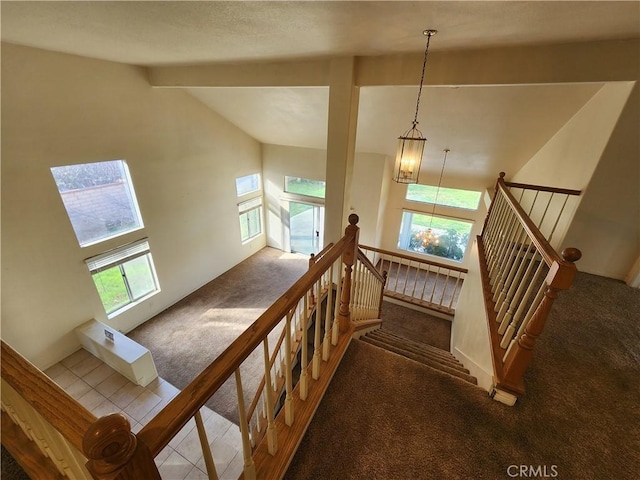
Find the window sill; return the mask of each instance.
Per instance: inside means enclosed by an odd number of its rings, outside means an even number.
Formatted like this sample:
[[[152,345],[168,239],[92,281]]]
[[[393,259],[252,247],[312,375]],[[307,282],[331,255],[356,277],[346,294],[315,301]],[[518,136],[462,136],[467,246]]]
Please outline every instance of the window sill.
[[[112,319],[142,303],[152,297],[161,292],[160,288],[144,296],[139,299],[124,306],[107,315],[107,319]]]

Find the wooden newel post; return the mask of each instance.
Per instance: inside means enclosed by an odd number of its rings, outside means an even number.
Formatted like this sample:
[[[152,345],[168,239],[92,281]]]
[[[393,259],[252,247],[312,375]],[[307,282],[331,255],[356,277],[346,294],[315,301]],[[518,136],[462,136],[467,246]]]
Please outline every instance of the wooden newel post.
[[[115,413],[100,418],[88,428],[83,438],[83,451],[88,460],[86,467],[96,480],[131,480],[138,479],[161,480],[160,476],[152,456],[145,444],[137,440],[136,436],[132,433],[128,419],[120,413]]]
[[[355,213],[348,216],[349,225],[345,230],[345,236],[349,239],[349,243],[342,256],[342,260],[345,266],[345,274],[341,291],[340,306],[338,314],[339,328],[340,332],[344,333],[348,330],[350,322],[350,314],[351,278],[352,271],[356,256],[356,252],[358,247],[358,239],[359,227],[356,226],[360,218]]]
[[[568,248],[562,251],[564,262],[553,262],[546,279],[547,285],[543,298],[518,341],[508,352],[504,364],[504,385],[521,385],[523,376],[533,357],[533,349],[537,339],[543,330],[555,299],[559,291],[568,289],[572,283],[577,271],[574,262],[580,259],[582,255],[579,249],[573,248]]]
[[[383,274],[383,281],[381,285],[380,298],[378,312],[378,318],[381,319],[383,302],[384,298],[384,293],[386,285],[388,274],[389,273],[385,270],[384,270],[382,276]]]

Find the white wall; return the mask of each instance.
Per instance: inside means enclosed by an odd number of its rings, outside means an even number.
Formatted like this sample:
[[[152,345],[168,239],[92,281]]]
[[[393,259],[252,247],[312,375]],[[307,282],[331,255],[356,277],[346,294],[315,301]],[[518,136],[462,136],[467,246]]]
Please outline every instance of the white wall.
[[[584,194],[570,199],[554,236],[553,245],[558,251],[567,246],[579,247],[583,252],[583,257],[578,264],[579,270],[621,279],[625,277],[638,255],[638,215],[640,182],[638,144],[638,100],[629,97],[635,82],[606,83],[529,161],[525,166],[512,176],[507,175],[507,179],[517,182],[581,190]],[[621,117],[625,104],[627,113]]]
[[[325,181],[326,150],[274,145],[263,145],[263,169],[268,231],[268,246],[286,250],[290,247],[283,229],[288,227],[288,199],[299,200],[303,197],[290,194],[284,192],[284,175]],[[382,228],[379,223],[381,213],[384,209],[388,179],[387,157],[379,154],[356,153],[352,187],[349,208],[360,216],[360,243],[375,244]],[[343,221],[343,230],[347,223],[346,217]]]
[[[476,239],[474,238],[468,249],[469,265],[469,271],[461,289],[456,309],[455,319],[452,324],[451,337],[451,353],[469,369],[470,373],[478,379],[478,385],[488,391],[492,385],[493,373],[493,367],[491,357],[491,348],[489,335],[479,267],[479,256]]]
[[[123,331],[130,330],[266,245],[264,236],[241,246],[234,178],[261,171],[261,145],[182,90],[150,88],[144,70],[124,65],[5,44],[2,47],[2,338],[41,368],[45,368],[80,347],[72,329],[93,317]],[[52,166],[108,160],[123,159],[127,160],[146,228],[94,246],[80,248],[50,172]],[[109,322],[83,259],[144,236],[148,236],[162,292]]]

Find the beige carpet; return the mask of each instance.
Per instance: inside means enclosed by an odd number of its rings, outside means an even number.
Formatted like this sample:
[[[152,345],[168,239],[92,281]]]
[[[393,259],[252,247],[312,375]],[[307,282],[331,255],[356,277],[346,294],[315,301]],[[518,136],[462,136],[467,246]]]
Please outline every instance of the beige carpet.
[[[181,390],[216,358],[308,269],[308,256],[284,253],[279,250],[267,247],[231,269],[129,333],[129,337],[148,348],[151,352],[160,376]],[[241,367],[241,371],[247,407],[252,400],[264,372],[263,347],[259,347]],[[207,403],[209,407],[234,423],[238,423],[235,379],[231,377]],[[280,326],[269,338],[270,349],[274,346],[282,329]]]
[[[528,478],[556,478],[562,480],[636,480],[640,471],[640,290],[628,287],[621,282],[587,274],[579,274],[571,290],[557,300],[525,380],[527,395],[512,408],[490,400],[484,391],[452,378],[432,372],[420,365],[356,340],[347,352],[285,477],[292,480],[319,479],[419,479],[432,480],[509,479],[514,470],[510,465],[540,467],[539,474]]]

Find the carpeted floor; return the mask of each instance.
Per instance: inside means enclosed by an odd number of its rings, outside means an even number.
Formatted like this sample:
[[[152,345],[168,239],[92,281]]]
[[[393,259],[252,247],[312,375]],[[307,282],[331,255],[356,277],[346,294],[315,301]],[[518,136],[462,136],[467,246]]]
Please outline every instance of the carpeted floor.
[[[451,321],[436,317],[386,301],[384,300],[382,310],[383,328],[397,335],[416,341],[428,344],[447,351],[450,351]]]
[[[267,247],[250,257],[129,333],[129,337],[151,350],[159,375],[181,390],[219,355],[308,269],[308,256],[284,253],[279,250]],[[264,372],[263,347],[259,347],[241,367],[241,371],[247,406],[251,402]],[[238,423],[235,379],[231,377],[206,405],[234,423]],[[269,339],[269,344],[272,349],[281,333],[281,327],[275,329]]]
[[[352,342],[285,477],[292,480],[317,479],[498,479],[523,478],[519,469],[523,464],[529,478],[557,478],[563,480],[630,480],[638,478],[640,470],[640,291],[617,281],[587,274],[579,274],[572,289],[557,300],[525,380],[527,394],[512,408],[493,401],[482,390],[428,370],[420,365],[359,341]]]

